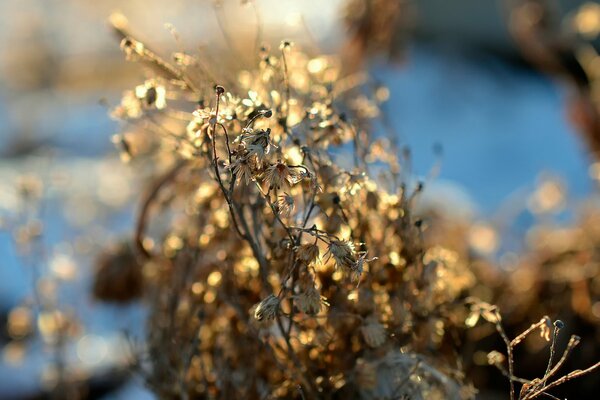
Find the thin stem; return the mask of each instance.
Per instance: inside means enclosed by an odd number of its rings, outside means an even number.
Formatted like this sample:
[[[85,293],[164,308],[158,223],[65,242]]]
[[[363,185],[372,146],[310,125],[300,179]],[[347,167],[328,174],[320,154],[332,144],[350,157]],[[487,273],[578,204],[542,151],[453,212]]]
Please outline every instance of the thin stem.
[[[134,242],[135,248],[140,256],[147,259],[153,257],[144,246],[143,242],[145,230],[148,222],[149,210],[162,188],[173,181],[181,169],[187,164],[187,160],[179,160],[169,171],[155,182],[143,200],[142,205],[138,214],[135,232],[134,235]]]
[[[533,324],[526,330],[520,334],[511,341],[511,345],[513,348],[515,347],[520,343],[533,331],[539,328],[544,325],[549,323],[549,318],[546,316],[543,318],[538,322],[534,324]]]
[[[284,67],[283,74],[284,72],[284,82],[286,97],[285,102],[286,106],[285,115],[284,119],[285,123],[284,129],[287,134],[288,132],[288,119],[290,107],[290,100],[291,94],[289,82],[288,69],[287,61],[285,53],[286,49],[289,48],[289,44],[284,42],[284,43],[281,49],[283,65]]]
[[[498,311],[496,309],[496,317],[497,321],[495,325],[497,330],[505,344],[506,345],[508,361],[508,368],[510,387],[510,399],[514,400],[515,396],[514,389],[514,379],[513,381],[514,373],[514,367],[513,348],[510,341],[503,328],[500,322],[501,321],[501,317]]]
[[[523,400],[528,400],[533,399],[543,394],[547,390],[560,385],[568,381],[585,375],[592,372],[600,367],[600,362],[597,363],[584,370],[576,370],[569,373],[557,380],[526,396]]]
[[[578,336],[572,335],[563,354],[559,360],[556,364],[544,377],[544,381],[546,381],[555,374],[566,361],[568,357],[574,348],[580,343],[580,339]]]
[[[550,353],[548,362],[546,370],[544,374],[544,378],[548,376],[551,370],[552,366],[552,364],[555,352],[557,338],[559,333],[560,329],[559,325],[555,323],[554,326],[553,334],[550,349]],[[541,385],[543,388],[545,385],[546,379],[543,379]]]

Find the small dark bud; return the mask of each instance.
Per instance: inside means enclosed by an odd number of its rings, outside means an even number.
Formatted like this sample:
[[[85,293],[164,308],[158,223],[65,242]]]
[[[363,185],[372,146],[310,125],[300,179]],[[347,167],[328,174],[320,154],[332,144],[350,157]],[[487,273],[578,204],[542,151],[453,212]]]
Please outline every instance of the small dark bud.
[[[217,94],[218,95],[222,95],[225,91],[225,89],[220,85],[216,85],[215,87],[215,91]]]
[[[559,329],[559,330],[564,328],[565,326],[564,322],[560,320],[556,320],[554,323],[555,328]]]
[[[340,195],[335,194],[332,201],[333,201],[333,203],[337,205],[338,204],[340,204],[341,200],[339,196]]]
[[[269,118],[273,116],[272,110],[268,109],[270,110],[264,110],[262,111],[263,115],[265,118]]]
[[[146,102],[149,106],[155,103],[155,102],[157,98],[157,91],[155,87],[151,87],[147,89],[146,96]]]
[[[423,226],[423,220],[421,219],[417,219],[414,223],[415,227],[420,228]]]

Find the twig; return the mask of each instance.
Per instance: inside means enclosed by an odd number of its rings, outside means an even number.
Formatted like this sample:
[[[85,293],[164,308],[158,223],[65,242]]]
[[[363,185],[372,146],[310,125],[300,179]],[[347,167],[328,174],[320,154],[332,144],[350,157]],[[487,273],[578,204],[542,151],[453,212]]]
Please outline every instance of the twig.
[[[560,385],[568,381],[585,375],[592,372],[600,367],[600,362],[597,363],[584,370],[575,370],[567,374],[561,378],[532,393],[526,396],[523,400],[528,400],[533,399],[544,393],[546,391],[552,388]]]

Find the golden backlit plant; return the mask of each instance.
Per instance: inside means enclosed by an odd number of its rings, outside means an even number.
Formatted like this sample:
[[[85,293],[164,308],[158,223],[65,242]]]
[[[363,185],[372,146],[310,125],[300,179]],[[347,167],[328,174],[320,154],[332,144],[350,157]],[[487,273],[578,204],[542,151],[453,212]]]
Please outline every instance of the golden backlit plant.
[[[520,399],[535,398],[577,374],[549,382],[560,362],[540,379],[529,381],[514,377],[512,348],[495,307],[468,297],[477,286],[476,275],[458,251],[425,242],[423,221],[413,215],[414,202],[424,187],[406,175],[393,139],[374,134],[382,116],[381,104],[388,98],[388,90],[375,84],[364,71],[347,73],[337,56],[307,54],[286,40],[276,50],[262,45],[255,66],[243,69],[232,67],[225,56],[209,57],[178,52],[166,60],[130,34],[123,16],[112,19],[127,58],[146,67],[148,78],[126,94],[111,115],[123,121],[124,131],[114,139],[126,161],[146,166],[159,175],[142,200],[132,247],[139,267],[150,309],[146,349],[137,364],[151,389],[162,398],[354,398],[375,399],[408,398],[419,399],[472,398],[477,392],[464,376],[459,338],[482,317],[495,325],[508,348],[508,368],[502,371],[510,380],[510,398],[515,396],[514,383],[522,384]],[[158,210],[164,222],[158,232],[147,233]],[[502,368],[501,353],[492,353],[490,363]]]
[[[410,210],[423,185],[413,185],[403,173],[391,140],[371,134],[381,114],[380,104],[387,99],[388,90],[373,83],[363,71],[344,76],[339,60],[335,56],[309,55],[285,40],[274,51],[263,45],[255,68],[229,71],[224,56],[207,63],[201,55],[176,53],[167,61],[129,34],[121,17],[115,27],[124,38],[120,44],[128,59],[148,67],[150,78],[125,95],[112,114],[123,121],[126,130],[114,139],[127,160],[152,163],[162,173],[143,200],[134,242],[151,308],[147,344],[150,363],[140,363],[150,387],[162,397],[235,398],[330,398],[345,394],[367,398],[459,398],[473,395],[458,367],[460,361],[447,350],[448,359],[430,357],[439,349],[451,346],[450,334],[464,323],[452,315],[464,308],[461,299],[475,278],[453,253],[439,247],[425,248],[421,223]],[[171,220],[167,228],[151,238],[146,231],[158,206]]]

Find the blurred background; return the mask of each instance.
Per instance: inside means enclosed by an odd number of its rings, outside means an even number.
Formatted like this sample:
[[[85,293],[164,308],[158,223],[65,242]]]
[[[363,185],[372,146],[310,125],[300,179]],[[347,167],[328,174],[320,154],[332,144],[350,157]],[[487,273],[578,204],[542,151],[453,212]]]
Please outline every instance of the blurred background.
[[[186,48],[225,47],[221,28],[235,36],[255,33],[258,20],[266,40],[289,39],[333,53],[341,51],[347,42],[346,27],[341,18],[345,1],[255,0],[256,14],[245,1],[227,0],[216,3],[197,0],[92,1],[84,0],[3,0],[0,5],[0,224],[5,229],[0,232],[0,399],[39,398],[61,364],[80,364],[82,379],[90,380],[90,397],[112,399],[153,398],[136,379],[119,372],[124,367],[129,343],[144,334],[143,306],[97,304],[89,295],[94,261],[101,250],[131,233],[135,203],[146,178],[122,163],[110,139],[120,126],[108,116],[110,108],[118,104],[121,93],[143,79],[137,66],[126,63],[107,21],[114,10],[126,15],[134,32],[164,55],[178,46],[164,23],[173,24]],[[411,150],[411,173],[426,182],[424,202],[494,226],[502,237],[491,257],[520,250],[529,228],[538,220],[540,207],[553,211],[544,215],[548,224],[569,224],[581,203],[596,201],[600,164],[593,162],[592,151],[570,111],[579,86],[558,74],[545,74],[519,46],[510,27],[512,1],[451,0],[406,0],[405,41],[392,43],[391,53],[400,53],[391,62],[377,54],[367,64],[374,78],[391,89],[386,111],[402,145]],[[574,18],[584,5],[589,12],[578,20],[588,33],[590,49],[598,46],[597,33],[600,29],[600,6],[594,2],[566,0],[551,2],[558,19]],[[51,333],[58,328],[48,316],[58,313],[78,340],[60,344],[31,332]],[[52,308],[39,308],[39,295],[51,300]],[[57,363],[56,346],[65,346]],[[536,203],[536,193],[551,199]],[[9,229],[17,225],[22,228],[16,234]]]

